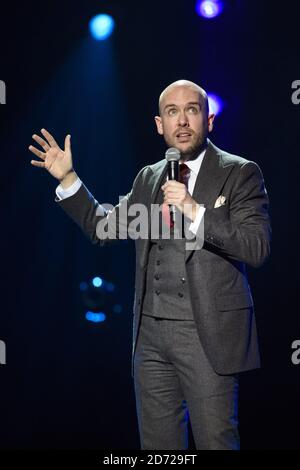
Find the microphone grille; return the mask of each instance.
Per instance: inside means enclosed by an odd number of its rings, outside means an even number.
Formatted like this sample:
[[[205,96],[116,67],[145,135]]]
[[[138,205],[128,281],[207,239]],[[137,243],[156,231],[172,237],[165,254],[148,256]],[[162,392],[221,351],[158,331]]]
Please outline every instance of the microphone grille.
[[[176,148],[172,147],[168,149],[165,154],[165,157],[167,161],[179,161],[181,156],[180,153],[180,151]]]

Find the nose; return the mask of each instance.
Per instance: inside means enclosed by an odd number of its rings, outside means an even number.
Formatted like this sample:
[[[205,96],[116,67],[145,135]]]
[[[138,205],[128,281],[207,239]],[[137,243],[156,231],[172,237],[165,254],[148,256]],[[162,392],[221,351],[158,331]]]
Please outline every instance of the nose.
[[[185,111],[183,110],[181,110],[178,116],[178,125],[181,127],[188,127],[189,125],[188,117]]]

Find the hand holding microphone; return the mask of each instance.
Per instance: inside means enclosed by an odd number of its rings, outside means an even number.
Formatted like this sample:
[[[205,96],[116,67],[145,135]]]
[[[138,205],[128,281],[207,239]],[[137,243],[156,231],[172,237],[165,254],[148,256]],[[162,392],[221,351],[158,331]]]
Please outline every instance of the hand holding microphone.
[[[168,176],[168,181],[178,181],[179,179],[179,161],[181,156],[179,150],[173,147],[170,147],[166,152],[165,157],[168,163],[168,170],[167,168]],[[170,215],[171,223],[172,225],[176,223],[176,208],[173,204],[169,204]]]
[[[181,157],[179,149],[174,148],[169,148],[166,152],[165,156],[168,162],[168,180],[162,187],[164,194],[164,202],[170,206],[170,216],[172,221],[176,224],[176,217],[178,209],[187,217],[192,221],[194,221],[197,213],[197,203],[191,196],[185,184],[179,182],[179,161]]]

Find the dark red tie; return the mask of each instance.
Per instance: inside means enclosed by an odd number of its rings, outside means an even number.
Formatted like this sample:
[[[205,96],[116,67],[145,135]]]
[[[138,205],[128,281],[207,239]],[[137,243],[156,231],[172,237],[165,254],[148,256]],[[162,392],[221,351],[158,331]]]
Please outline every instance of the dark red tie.
[[[183,183],[184,183],[188,190],[188,183],[190,175],[191,170],[190,169],[185,163],[181,163],[179,167],[179,181]]]
[[[190,168],[185,164],[183,163],[179,165],[179,181],[184,184],[187,188],[188,190],[188,183],[190,175]],[[164,203],[163,202],[162,209],[162,216],[164,221],[168,226],[172,228],[174,225],[173,221],[171,219],[170,214],[170,210],[168,204]]]

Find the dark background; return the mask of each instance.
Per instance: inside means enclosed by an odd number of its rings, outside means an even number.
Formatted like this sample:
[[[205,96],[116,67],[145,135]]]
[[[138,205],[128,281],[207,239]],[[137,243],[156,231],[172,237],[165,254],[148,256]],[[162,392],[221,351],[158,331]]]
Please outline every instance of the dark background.
[[[270,199],[273,234],[272,256],[260,270],[248,269],[255,300],[264,368],[242,375],[240,406],[240,426],[243,449],[299,448],[299,367],[291,363],[292,342],[300,338],[298,299],[298,198],[299,152],[298,143],[300,107],[292,104],[292,81],[299,79],[299,3],[250,0],[224,0],[224,14],[210,22],[195,15],[195,0],[109,1],[87,1],[83,2],[13,2],[1,7],[0,52],[0,77],[7,85],[7,104],[0,107],[1,205],[1,297],[0,338],[7,346],[7,365],[0,365],[0,449],[139,448],[133,385],[130,373],[132,306],[134,283],[134,248],[131,242],[102,249],[92,246],[54,202],[56,182],[48,173],[30,165],[32,156],[28,149],[32,134],[45,126],[62,145],[65,134],[71,133],[75,170],[100,202],[117,203],[119,196],[127,193],[139,169],[164,157],[165,143],[156,133],[153,117],[157,112],[157,100],[162,89],[174,80],[185,78],[201,84],[207,91],[219,94],[226,103],[223,112],[218,116],[211,139],[219,147],[257,162],[263,171]],[[94,324],[86,320],[79,284],[96,275],[115,284],[114,292],[107,295],[106,322]],[[87,25],[92,15],[103,12],[112,14],[116,22],[115,32],[109,40],[97,43],[90,38]],[[113,313],[114,304],[122,305],[121,313]]]

